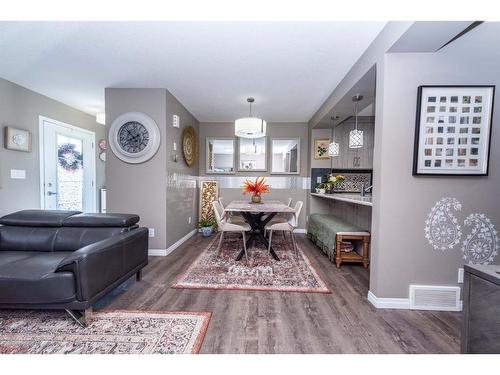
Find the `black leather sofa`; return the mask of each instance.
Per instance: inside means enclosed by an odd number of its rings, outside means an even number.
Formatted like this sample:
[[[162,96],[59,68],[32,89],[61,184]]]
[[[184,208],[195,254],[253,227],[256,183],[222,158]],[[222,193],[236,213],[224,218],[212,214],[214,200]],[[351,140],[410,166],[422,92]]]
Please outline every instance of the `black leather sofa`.
[[[140,281],[141,269],[146,266],[148,261],[148,230],[138,226],[139,219],[138,215],[120,214],[86,214],[76,211],[24,210],[0,218],[0,308],[53,309],[64,309],[81,324],[85,325],[90,319],[93,304],[113,289],[135,274]]]

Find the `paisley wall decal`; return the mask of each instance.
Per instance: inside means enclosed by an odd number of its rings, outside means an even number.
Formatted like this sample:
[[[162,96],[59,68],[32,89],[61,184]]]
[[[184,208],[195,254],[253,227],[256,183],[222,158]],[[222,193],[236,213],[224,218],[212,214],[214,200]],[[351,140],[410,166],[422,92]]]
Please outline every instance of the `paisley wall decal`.
[[[456,217],[453,215],[453,211],[460,211],[462,207],[461,203],[456,198],[446,197],[439,200],[432,208],[425,222],[425,236],[434,249],[444,251],[452,248],[459,243],[462,235],[461,228]]]
[[[492,263],[494,259],[498,254],[499,244],[498,232],[496,230],[490,219],[483,214],[475,213],[471,214],[465,219],[464,224],[467,227],[471,227],[471,231],[466,237],[462,244],[463,259],[470,264],[481,264],[486,265]]]

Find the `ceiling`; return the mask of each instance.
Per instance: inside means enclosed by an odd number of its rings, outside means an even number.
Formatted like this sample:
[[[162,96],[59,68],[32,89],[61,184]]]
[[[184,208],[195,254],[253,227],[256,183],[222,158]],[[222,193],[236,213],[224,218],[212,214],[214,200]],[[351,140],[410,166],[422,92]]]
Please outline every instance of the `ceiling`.
[[[104,89],[111,87],[167,88],[198,120],[208,122],[230,121],[248,114],[246,97],[253,96],[256,100],[253,113],[269,122],[301,122],[308,121],[384,26],[386,22],[0,22],[0,77],[92,114],[104,111]]]

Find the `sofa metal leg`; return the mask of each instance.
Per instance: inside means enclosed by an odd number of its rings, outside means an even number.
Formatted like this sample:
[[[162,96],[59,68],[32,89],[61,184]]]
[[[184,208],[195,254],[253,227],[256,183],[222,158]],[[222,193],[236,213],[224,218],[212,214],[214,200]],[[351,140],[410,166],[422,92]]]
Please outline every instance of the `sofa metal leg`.
[[[71,318],[75,320],[81,327],[85,328],[89,325],[91,324],[93,311],[91,306],[90,308],[86,309],[82,311],[73,310],[65,309],[65,311],[69,314]]]
[[[142,269],[138,271],[137,270],[136,277],[136,281],[142,281]]]

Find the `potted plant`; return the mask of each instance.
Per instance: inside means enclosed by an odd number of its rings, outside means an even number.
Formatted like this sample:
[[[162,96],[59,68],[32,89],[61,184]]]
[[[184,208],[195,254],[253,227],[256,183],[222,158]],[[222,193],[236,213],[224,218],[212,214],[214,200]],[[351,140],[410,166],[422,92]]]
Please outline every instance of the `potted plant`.
[[[251,203],[261,203],[261,194],[270,192],[270,186],[265,183],[265,177],[257,177],[254,183],[246,179],[242,187],[243,191],[243,195],[250,193],[252,194]]]
[[[330,194],[334,192],[335,186],[339,184],[345,180],[345,177],[342,175],[336,175],[332,174],[326,175],[326,189],[327,193],[331,193]]]
[[[326,183],[318,183],[316,186],[316,193],[323,194],[325,194],[326,188]]]
[[[212,235],[213,231],[217,224],[216,223],[215,219],[213,217],[208,219],[204,218],[200,219],[198,223],[198,226],[201,230],[202,234],[204,237],[208,237]]]

